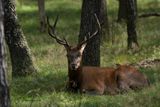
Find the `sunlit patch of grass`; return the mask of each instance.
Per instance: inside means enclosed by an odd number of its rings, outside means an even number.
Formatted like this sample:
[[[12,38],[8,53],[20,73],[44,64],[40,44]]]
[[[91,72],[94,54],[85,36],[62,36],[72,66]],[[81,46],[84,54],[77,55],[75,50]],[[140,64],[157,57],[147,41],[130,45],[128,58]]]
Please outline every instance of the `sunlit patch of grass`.
[[[19,9],[16,10],[23,12],[21,11],[26,12],[30,12],[38,9],[34,6],[27,5],[23,5],[20,7],[20,11]]]

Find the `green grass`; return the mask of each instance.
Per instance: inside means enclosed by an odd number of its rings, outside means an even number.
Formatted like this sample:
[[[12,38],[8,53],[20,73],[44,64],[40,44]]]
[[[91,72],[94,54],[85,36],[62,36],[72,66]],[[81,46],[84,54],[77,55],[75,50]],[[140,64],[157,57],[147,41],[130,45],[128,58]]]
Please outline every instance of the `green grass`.
[[[13,107],[75,107],[79,106],[84,107],[159,107],[160,105],[160,66],[152,68],[140,68],[140,71],[146,74],[151,82],[151,86],[145,89],[138,91],[130,91],[129,93],[112,96],[107,95],[99,96],[94,96],[75,94],[66,92],[65,89],[67,79],[67,64],[65,51],[64,47],[56,43],[47,33],[43,33],[39,32],[38,16],[37,5],[36,0],[17,0],[17,9],[18,17],[23,29],[25,35],[34,57],[34,62],[38,68],[38,73],[25,77],[20,77],[12,78],[11,85],[11,98]],[[115,0],[108,0],[108,10],[110,22],[111,32],[111,36],[109,37],[106,35],[109,40],[104,40],[101,46],[101,66],[113,66],[117,63],[125,64],[126,63],[136,63],[142,60],[150,58],[160,58],[160,33],[159,26],[160,24],[159,17],[155,17],[140,19],[137,22],[137,26],[138,40],[140,44],[141,48],[139,52],[135,53],[129,52],[126,50],[127,42],[126,44],[127,39],[126,28],[125,24],[117,24],[115,21],[117,17],[118,2]],[[68,41],[72,44],[76,44],[78,39],[78,35],[80,24],[81,0],[46,0],[46,7],[47,15],[54,19],[58,13],[60,15],[60,19],[58,23],[57,28],[58,35],[62,37],[66,37]],[[145,1],[138,1],[139,13],[147,12],[152,11],[160,11],[160,0],[154,0],[157,2],[155,3],[151,0],[147,0]]]

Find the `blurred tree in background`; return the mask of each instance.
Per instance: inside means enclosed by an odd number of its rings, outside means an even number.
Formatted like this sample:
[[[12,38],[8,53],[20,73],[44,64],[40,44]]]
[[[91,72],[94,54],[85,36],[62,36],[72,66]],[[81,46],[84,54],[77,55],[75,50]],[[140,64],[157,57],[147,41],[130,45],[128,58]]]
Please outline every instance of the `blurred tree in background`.
[[[128,41],[128,49],[132,49],[136,50],[140,47],[139,46],[137,38],[136,26],[137,12],[137,5],[136,0],[127,0],[126,3],[127,17],[127,27]]]
[[[119,0],[119,4],[118,17],[117,21],[120,22],[122,22],[122,20],[125,20],[127,24],[127,28],[128,40],[127,39],[128,45],[128,49],[135,49],[137,50],[139,46],[137,38],[136,26],[137,10],[137,0]]]
[[[46,19],[45,6],[45,1],[43,0],[38,0],[38,7],[39,13],[40,27],[40,31],[43,32],[46,30]]]
[[[117,21],[120,22],[123,20],[126,20],[127,18],[127,1],[129,0],[118,0],[119,4],[118,15],[118,17]],[[137,12],[137,0],[132,1],[134,2],[135,6],[136,7],[132,7],[135,8],[136,12]]]

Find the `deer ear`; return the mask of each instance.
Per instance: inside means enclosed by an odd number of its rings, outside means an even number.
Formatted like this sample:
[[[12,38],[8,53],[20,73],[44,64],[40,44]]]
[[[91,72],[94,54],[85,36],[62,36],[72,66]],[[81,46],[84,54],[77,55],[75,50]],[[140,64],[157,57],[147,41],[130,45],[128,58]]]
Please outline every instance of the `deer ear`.
[[[84,50],[87,44],[88,43],[85,43],[81,45],[80,48],[79,48],[81,53],[83,53]]]

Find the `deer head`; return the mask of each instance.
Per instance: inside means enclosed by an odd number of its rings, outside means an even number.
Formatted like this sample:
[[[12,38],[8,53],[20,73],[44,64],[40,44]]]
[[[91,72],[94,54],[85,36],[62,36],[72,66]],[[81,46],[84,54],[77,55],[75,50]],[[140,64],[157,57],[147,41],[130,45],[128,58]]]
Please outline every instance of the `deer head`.
[[[87,39],[86,38],[85,36],[85,40],[84,40],[80,43],[75,46],[73,46],[69,45],[69,44],[65,38],[62,39],[58,37],[57,36],[55,32],[55,28],[59,17],[57,15],[55,22],[53,26],[50,24],[48,16],[47,18],[48,30],[48,34],[53,38],[60,44],[64,46],[67,52],[68,65],[70,69],[71,70],[75,70],[79,68],[80,67],[82,58],[83,52],[86,46],[88,41],[96,35],[97,35],[97,34],[100,29],[100,24],[98,19],[95,13],[94,16],[97,23],[98,27],[94,33],[92,34],[91,35],[89,31],[88,35],[89,35]]]

